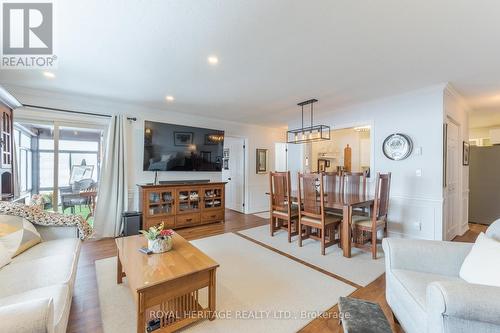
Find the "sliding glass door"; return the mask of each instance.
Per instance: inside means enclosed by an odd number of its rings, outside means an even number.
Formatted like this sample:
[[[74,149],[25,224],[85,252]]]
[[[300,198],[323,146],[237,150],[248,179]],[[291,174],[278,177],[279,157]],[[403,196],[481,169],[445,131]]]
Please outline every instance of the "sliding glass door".
[[[28,120],[14,121],[15,133],[19,194],[29,204],[37,205],[46,210],[55,211],[67,214],[79,214],[89,221],[93,222],[93,211],[97,197],[97,190],[100,177],[100,168],[103,155],[103,139],[104,129],[94,126],[75,126],[71,124],[54,122],[46,123]]]

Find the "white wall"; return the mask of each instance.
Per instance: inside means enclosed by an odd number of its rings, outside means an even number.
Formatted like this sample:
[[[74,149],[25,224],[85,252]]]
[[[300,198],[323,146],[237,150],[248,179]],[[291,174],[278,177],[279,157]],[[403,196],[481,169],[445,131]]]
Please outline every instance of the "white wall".
[[[224,130],[226,135],[246,138],[248,143],[246,182],[247,186],[246,201],[246,212],[250,213],[268,210],[268,199],[265,194],[268,186],[268,174],[256,174],[256,148],[269,149],[269,156],[274,156],[275,142],[285,141],[285,133],[284,129],[271,128],[227,121],[182,113],[182,110],[170,111],[154,109],[143,106],[94,98],[50,93],[40,90],[34,90],[13,86],[6,86],[9,91],[24,104],[29,104],[103,114],[109,114],[118,113],[137,118],[137,122],[131,122],[129,130],[130,143],[129,156],[129,201],[131,205],[130,209],[138,209],[138,189],[136,184],[152,182],[154,177],[152,172],[143,171],[143,142],[144,120],[148,120]],[[30,117],[35,116],[49,121],[63,119],[70,122],[96,122],[96,117],[77,115],[47,111],[35,111],[26,109],[16,113],[15,117]],[[221,181],[221,172],[159,172],[159,180],[200,179],[209,179],[213,181]],[[270,158],[269,163],[270,170],[274,170],[274,159]],[[97,118],[97,122],[102,123],[103,118]]]
[[[315,122],[332,126],[332,128],[343,128],[371,124],[372,132],[372,174],[379,172],[392,172],[390,212],[389,217],[389,233],[394,236],[430,239],[442,239],[442,210],[443,198],[442,194],[443,118],[443,96],[444,84],[371,102],[315,115]],[[387,136],[397,132],[407,134],[412,138],[415,149],[410,157],[402,161],[393,161],[386,158],[382,151],[382,143]],[[289,149],[289,164],[292,171],[296,172],[304,169],[302,150],[299,146],[294,149]],[[289,123],[290,128],[300,127],[300,116]],[[421,177],[416,176],[416,170],[421,170]]]

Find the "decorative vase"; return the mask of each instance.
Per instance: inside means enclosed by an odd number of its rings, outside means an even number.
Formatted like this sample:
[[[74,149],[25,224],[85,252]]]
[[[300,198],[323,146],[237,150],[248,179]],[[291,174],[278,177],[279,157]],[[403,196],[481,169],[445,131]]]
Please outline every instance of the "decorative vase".
[[[173,244],[172,237],[167,237],[164,239],[160,238],[153,240],[148,239],[148,249],[152,251],[154,253],[163,253],[168,251],[172,249]]]

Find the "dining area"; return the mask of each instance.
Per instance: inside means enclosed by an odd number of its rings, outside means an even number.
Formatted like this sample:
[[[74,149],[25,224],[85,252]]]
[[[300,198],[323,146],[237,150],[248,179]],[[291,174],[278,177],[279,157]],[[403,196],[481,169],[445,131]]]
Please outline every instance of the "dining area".
[[[269,229],[271,238],[280,230],[286,231],[288,243],[296,243],[297,247],[302,248],[304,241],[309,239],[320,242],[321,255],[324,256],[327,248],[333,246],[339,246],[343,257],[351,258],[354,248],[371,253],[372,259],[378,259],[378,251],[377,244],[381,244],[381,239],[387,236],[387,221],[391,181],[391,173],[378,173],[370,180],[366,172],[321,172],[299,173],[292,175],[290,171],[269,172]],[[296,177],[296,187],[292,187],[292,177]]]

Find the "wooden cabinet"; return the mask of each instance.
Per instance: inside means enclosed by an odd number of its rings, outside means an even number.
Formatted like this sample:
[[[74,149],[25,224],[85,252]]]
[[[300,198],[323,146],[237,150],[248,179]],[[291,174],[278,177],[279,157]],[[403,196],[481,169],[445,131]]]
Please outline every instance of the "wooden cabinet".
[[[12,117],[13,113],[11,109],[4,105],[0,104],[0,184],[1,200],[11,200],[14,194],[13,183],[13,121]]]
[[[143,230],[163,222],[167,228],[178,228],[187,227],[216,222],[224,222],[225,216],[225,182],[219,182],[217,183],[168,184],[160,185],[139,185],[140,191],[140,201],[142,205],[143,221]]]

